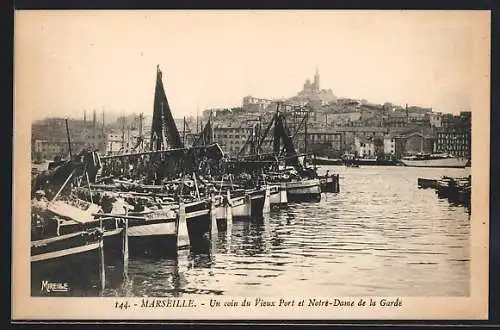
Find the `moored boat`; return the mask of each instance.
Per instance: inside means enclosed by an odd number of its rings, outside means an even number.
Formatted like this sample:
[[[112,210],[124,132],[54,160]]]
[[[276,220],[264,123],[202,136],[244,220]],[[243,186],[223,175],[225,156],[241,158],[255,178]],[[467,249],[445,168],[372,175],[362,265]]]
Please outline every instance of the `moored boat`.
[[[31,242],[31,271],[32,295],[70,294],[77,295],[79,291],[84,296],[90,291],[97,291],[104,289],[105,279],[103,241],[103,233],[98,227],[87,230],[36,240]]]
[[[129,225],[128,233],[129,245],[129,253],[132,255],[176,255],[178,248],[188,246],[189,242],[184,237],[184,240],[179,240],[179,232],[180,224],[179,213],[171,209],[163,209],[154,211],[138,212],[131,212],[126,215]]]
[[[417,184],[419,188],[423,188],[424,189],[428,188],[432,188],[436,189],[438,185],[438,180],[436,179],[430,179],[422,178],[418,178],[417,180]]]
[[[335,174],[330,176],[328,175],[324,175],[326,176],[319,177],[320,183],[321,192],[336,193],[340,192],[339,181],[339,174]]]
[[[403,157],[400,161],[404,166],[415,167],[424,167],[447,168],[463,168],[467,165],[469,160],[466,158],[461,158],[448,155],[444,154],[434,154],[432,155],[418,155]]]
[[[300,180],[281,183],[282,188],[284,186],[287,192],[287,198],[289,202],[319,201],[321,197],[320,179],[302,179]]]
[[[286,189],[287,188],[282,186],[278,184],[276,185],[271,185],[269,186],[270,192],[270,205],[273,206],[280,206],[287,205],[288,201]]]
[[[262,188],[249,190],[237,191],[234,192],[235,195],[231,197],[232,215],[233,219],[255,219],[262,218],[264,214],[268,213],[270,209],[270,190],[267,186]]]

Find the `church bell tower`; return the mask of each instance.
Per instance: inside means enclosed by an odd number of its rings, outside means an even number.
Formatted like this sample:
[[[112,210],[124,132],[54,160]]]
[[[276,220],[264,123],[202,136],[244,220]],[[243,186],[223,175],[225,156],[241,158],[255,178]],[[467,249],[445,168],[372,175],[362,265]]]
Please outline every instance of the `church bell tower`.
[[[316,71],[315,73],[313,85],[313,89],[316,91],[319,91],[320,87],[320,78],[319,74],[318,67],[316,67]]]

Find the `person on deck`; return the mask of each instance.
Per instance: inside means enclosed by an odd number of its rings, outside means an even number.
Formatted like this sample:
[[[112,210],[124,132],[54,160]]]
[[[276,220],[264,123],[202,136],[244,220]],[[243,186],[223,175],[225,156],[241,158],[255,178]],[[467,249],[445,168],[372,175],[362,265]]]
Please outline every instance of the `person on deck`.
[[[46,229],[48,221],[47,222],[48,217],[47,210],[49,202],[45,196],[45,192],[43,190],[39,190],[35,192],[35,197],[32,201],[31,213],[32,215],[32,226],[31,230],[32,234],[32,239],[41,239],[47,231]]]

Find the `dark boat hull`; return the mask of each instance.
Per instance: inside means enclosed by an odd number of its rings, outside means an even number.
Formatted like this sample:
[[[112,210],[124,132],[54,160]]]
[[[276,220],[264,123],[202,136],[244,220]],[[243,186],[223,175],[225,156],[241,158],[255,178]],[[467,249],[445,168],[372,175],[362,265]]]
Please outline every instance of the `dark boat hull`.
[[[425,189],[430,188],[437,189],[438,187],[438,180],[432,179],[418,178],[417,181],[418,187],[421,188]]]
[[[205,250],[209,245],[209,240],[211,229],[211,208],[209,199],[184,204],[185,210],[185,215],[191,250]]]
[[[160,210],[152,214],[146,215],[142,215],[143,219],[129,219],[127,232],[128,240],[128,251],[129,255],[134,257],[147,256],[163,256],[176,255],[177,251],[177,242],[179,226],[179,216],[174,212],[170,210],[164,211]],[[140,214],[129,214],[133,216],[137,216]]]
[[[321,199],[321,190],[320,183],[319,179],[311,179],[307,180],[303,180],[294,182],[281,183],[285,185],[287,192],[287,198],[289,202],[319,202]]]
[[[64,221],[59,226],[59,234],[64,235],[74,233],[82,230],[88,230],[96,228],[102,228],[104,231],[104,253],[106,261],[112,261],[123,256],[123,241],[127,231],[124,231],[125,223],[122,219],[120,219],[109,217],[98,220],[90,221],[87,223],[82,225],[73,221]]]
[[[99,236],[89,236],[84,233],[76,233],[32,242],[31,255],[31,293],[33,296],[44,295],[63,295],[80,296],[95,295],[102,289],[104,277],[104,264],[103,239]]]
[[[321,192],[328,193],[336,193],[340,192],[339,181],[339,176],[337,175],[332,175],[334,176],[322,177],[320,179],[320,184]]]

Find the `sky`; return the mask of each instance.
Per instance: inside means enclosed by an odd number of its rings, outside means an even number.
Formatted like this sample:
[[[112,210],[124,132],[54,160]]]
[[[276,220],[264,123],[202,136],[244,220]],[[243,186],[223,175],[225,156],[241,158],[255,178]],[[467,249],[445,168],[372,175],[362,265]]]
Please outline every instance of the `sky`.
[[[28,111],[34,120],[49,116],[83,117],[84,109],[110,112],[126,114],[143,112],[146,116],[152,114],[156,67],[160,66],[167,95],[174,117],[189,116],[208,108],[240,106],[245,95],[267,98],[291,97],[301,90],[306,78],[312,79],[317,66],[319,71],[321,88],[332,89],[336,96],[363,99],[376,103],[388,102],[431,107],[436,111],[457,113],[471,108],[471,92],[477,74],[474,70],[477,60],[489,61],[487,53],[478,51],[477,41],[489,36],[489,12],[446,11],[186,11],[18,11],[15,17],[14,66],[16,111]]]

